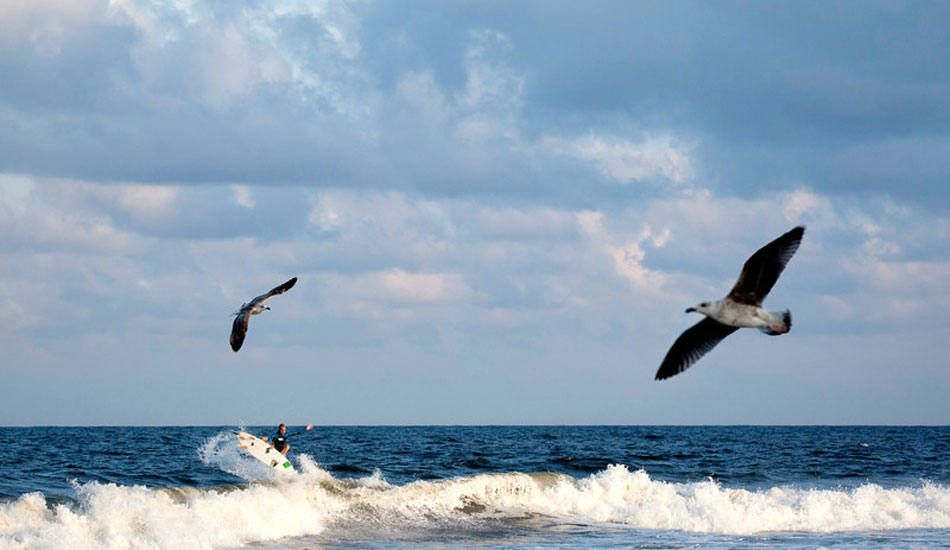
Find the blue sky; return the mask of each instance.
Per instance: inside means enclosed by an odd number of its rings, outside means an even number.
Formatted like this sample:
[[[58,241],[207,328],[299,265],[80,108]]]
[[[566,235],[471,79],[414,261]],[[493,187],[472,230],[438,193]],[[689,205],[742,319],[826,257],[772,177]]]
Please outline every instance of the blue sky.
[[[0,13],[0,371],[0,424],[220,424],[293,422],[323,424],[728,424],[947,423],[950,419],[950,256],[950,5],[944,2],[478,2],[132,1],[13,0]],[[804,242],[765,304],[772,309],[792,309],[793,332],[777,338],[740,330],[681,376],[657,383],[652,376],[676,335],[699,319],[684,308],[726,294],[750,253],[796,224],[807,225]],[[244,348],[235,355],[228,346],[230,315],[242,302],[295,275],[298,286],[268,303],[274,310],[253,319]]]

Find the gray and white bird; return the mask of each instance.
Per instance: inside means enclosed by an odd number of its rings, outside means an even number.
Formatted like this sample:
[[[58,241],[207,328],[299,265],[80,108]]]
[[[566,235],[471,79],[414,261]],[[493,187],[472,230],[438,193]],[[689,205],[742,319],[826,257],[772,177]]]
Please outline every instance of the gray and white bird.
[[[705,301],[694,307],[686,309],[686,313],[697,312],[706,315],[704,319],[682,333],[669,350],[655,376],[656,381],[666,379],[684,371],[728,336],[739,328],[757,328],[769,335],[787,334],[791,327],[791,311],[771,312],[762,309],[761,305],[791,258],[799,248],[805,227],[797,226],[761,248],[746,261],[735,285],[724,299],[716,301]]]
[[[257,297],[246,303],[242,304],[241,309],[231,314],[236,316],[233,323],[230,338],[230,344],[234,352],[238,351],[244,342],[249,322],[250,316],[259,314],[266,310],[270,310],[270,308],[263,305],[264,301],[273,296],[281,294],[293,287],[297,280],[296,276],[264,294]]]

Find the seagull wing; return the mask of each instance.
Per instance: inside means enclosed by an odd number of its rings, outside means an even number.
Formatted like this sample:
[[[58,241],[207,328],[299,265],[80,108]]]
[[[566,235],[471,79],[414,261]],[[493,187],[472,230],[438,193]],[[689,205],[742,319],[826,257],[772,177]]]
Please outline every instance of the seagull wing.
[[[750,257],[745,263],[737,281],[727,297],[735,302],[752,305],[759,306],[771,290],[790,259],[798,249],[805,229],[802,225],[787,232],[761,248]]]
[[[721,323],[711,318],[707,317],[682,333],[673,344],[664,359],[655,376],[655,380],[662,380],[683,372],[705,354],[711,350],[726,337],[738,329]]]
[[[230,343],[233,351],[236,352],[241,348],[245,338],[249,322],[251,307],[243,307],[236,316],[233,323],[230,338]]]
[[[297,281],[297,277],[293,277],[293,278],[278,286],[266,293],[256,297],[249,303],[252,305],[258,305],[269,298],[283,293],[293,287]]]
[[[255,298],[243,306],[237,314],[233,323],[230,338],[230,343],[233,351],[237,352],[241,347],[245,338],[248,327],[250,317],[256,306],[273,296],[281,294],[293,287],[297,281],[297,276],[274,288],[268,292]]]

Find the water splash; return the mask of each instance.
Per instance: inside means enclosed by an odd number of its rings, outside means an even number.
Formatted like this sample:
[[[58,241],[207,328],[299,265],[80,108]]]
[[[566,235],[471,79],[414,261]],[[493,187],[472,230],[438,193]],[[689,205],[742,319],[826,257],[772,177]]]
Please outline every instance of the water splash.
[[[77,486],[77,502],[70,506],[48,502],[42,493],[30,493],[0,507],[0,547],[20,550],[69,547],[74,549],[125,548],[165,549],[233,547],[288,537],[319,534],[326,528],[343,530],[369,527],[396,532],[420,528],[477,529],[496,521],[509,522],[544,517],[552,522],[624,525],[644,529],[670,529],[690,532],[740,535],[773,532],[823,533],[845,531],[878,531],[950,527],[950,488],[924,482],[914,487],[886,488],[871,483],[852,489],[804,489],[780,486],[760,491],[724,488],[715,482],[675,483],[652,480],[647,473],[615,465],[580,480],[561,474],[490,473],[438,481],[418,481],[402,485],[389,484],[379,473],[359,479],[335,479],[307,455],[299,455],[300,473],[229,488],[156,488],[89,483]],[[211,463],[240,472],[243,458],[228,451],[217,435],[199,451]]]
[[[274,470],[268,467],[245,452],[237,445],[235,435],[230,432],[223,432],[211,437],[203,443],[197,452],[199,459],[204,463],[218,468],[233,475],[249,481],[269,480],[274,479],[276,474]]]

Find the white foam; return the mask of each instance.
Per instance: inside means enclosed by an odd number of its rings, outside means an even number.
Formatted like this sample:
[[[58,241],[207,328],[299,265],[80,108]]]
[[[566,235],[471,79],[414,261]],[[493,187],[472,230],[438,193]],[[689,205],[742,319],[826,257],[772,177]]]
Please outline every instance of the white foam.
[[[323,523],[323,509],[304,488],[293,484],[255,484],[237,490],[151,489],[140,486],[127,487],[110,484],[89,483],[78,487],[79,504],[76,508],[63,505],[49,506],[42,494],[31,493],[8,505],[0,506],[0,549],[54,549],[69,548],[73,550],[114,549],[206,549],[238,546],[250,542],[321,532]]]
[[[611,466],[602,472],[580,480],[557,474],[486,474],[437,482],[420,481],[402,486],[367,484],[351,489],[352,495],[359,497],[364,510],[371,509],[391,521],[413,521],[421,518],[446,520],[462,517],[495,517],[500,511],[509,516],[529,516],[541,514],[570,521],[626,525],[654,529],[669,529],[726,534],[749,534],[777,531],[820,532],[940,528],[950,528],[950,489],[929,483],[914,488],[886,489],[871,483],[852,490],[825,490],[778,487],[763,491],[724,488],[712,481],[697,483],[671,483],[654,481],[643,471],[631,472],[623,466]]]
[[[356,480],[336,480],[306,455],[299,455],[301,473],[230,489],[161,489],[93,483],[77,486],[78,505],[52,505],[40,493],[25,494],[16,501],[0,505],[0,549],[206,549],[238,546],[287,537],[319,534],[329,527],[337,529],[360,526],[397,530],[422,526],[465,528],[467,524],[542,515],[557,521],[628,525],[643,528],[729,534],[749,534],[786,531],[821,533],[826,532],[950,528],[950,489],[926,482],[914,487],[886,489],[870,483],[855,489],[826,490],[777,487],[762,491],[724,488],[714,482],[676,483],[653,481],[646,473],[615,465],[581,480],[558,474],[487,474],[441,481],[419,481],[400,486],[388,483],[379,474]]]
[[[224,471],[248,481],[275,479],[275,470],[267,466],[244,452],[235,443],[235,436],[230,433],[220,433],[208,439],[198,450],[198,456],[205,464],[212,465]]]
[[[821,532],[941,528],[950,528],[950,489],[929,483],[916,487],[886,489],[872,483],[850,490],[827,490],[778,487],[763,491],[724,488],[712,481],[697,483],[670,483],[654,481],[643,471],[631,472],[622,466],[611,466],[607,470],[582,480],[561,479],[552,486],[542,490],[536,505],[539,509],[596,522],[624,524],[648,528],[734,534],[750,534],[775,531]]]

